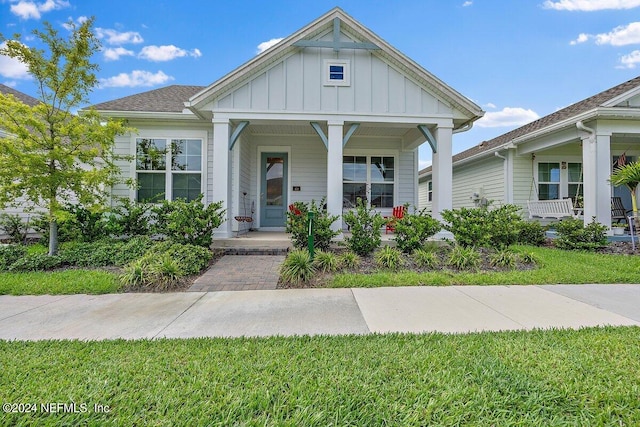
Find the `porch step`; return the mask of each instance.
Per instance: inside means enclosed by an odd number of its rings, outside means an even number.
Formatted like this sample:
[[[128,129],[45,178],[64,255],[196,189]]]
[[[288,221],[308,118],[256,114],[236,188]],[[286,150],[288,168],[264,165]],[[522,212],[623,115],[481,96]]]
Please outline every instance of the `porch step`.
[[[222,249],[225,255],[252,255],[259,256],[270,255],[274,256],[281,255],[287,255],[290,249],[289,247],[227,247],[217,248],[213,247],[216,249]]]

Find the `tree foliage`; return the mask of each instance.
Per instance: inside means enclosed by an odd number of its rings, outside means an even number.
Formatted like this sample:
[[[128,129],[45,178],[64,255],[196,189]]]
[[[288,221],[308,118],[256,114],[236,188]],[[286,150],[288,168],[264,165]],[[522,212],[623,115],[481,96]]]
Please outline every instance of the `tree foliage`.
[[[88,103],[88,95],[98,82],[95,74],[99,67],[90,60],[101,46],[92,30],[93,18],[78,26],[72,24],[68,38],[62,37],[49,23],[44,23],[44,31],[34,30],[35,37],[45,48],[28,47],[20,41],[20,34],[8,40],[0,33],[0,42],[6,42],[0,54],[19,60],[26,65],[37,86],[39,104],[34,106],[26,105],[13,96],[0,94],[0,127],[4,132],[0,140],[0,208],[9,205],[44,208],[50,225],[49,255],[57,253],[57,221],[66,202],[78,202],[85,206],[103,202],[107,194],[105,189],[119,181],[118,157],[113,152],[114,137],[130,131],[122,121],[110,120],[103,122],[96,112],[90,109],[79,115],[74,113],[83,105]]]

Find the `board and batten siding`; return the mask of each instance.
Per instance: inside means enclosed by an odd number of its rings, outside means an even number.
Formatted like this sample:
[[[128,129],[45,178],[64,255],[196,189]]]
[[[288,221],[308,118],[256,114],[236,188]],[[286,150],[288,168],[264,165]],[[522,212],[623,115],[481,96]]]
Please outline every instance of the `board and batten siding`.
[[[206,108],[215,111],[249,110],[258,111],[338,112],[380,113],[431,114],[452,114],[452,108],[444,102],[438,99],[396,68],[377,57],[374,53],[364,50],[341,50],[338,55],[329,49],[305,48],[275,63],[263,72],[222,95]],[[325,60],[349,60],[351,77],[349,86],[324,86]]]

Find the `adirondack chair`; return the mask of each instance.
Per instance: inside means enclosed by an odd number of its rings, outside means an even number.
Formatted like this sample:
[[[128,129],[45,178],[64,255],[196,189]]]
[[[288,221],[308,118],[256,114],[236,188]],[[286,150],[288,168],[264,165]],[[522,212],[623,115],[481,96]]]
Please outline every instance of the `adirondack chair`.
[[[394,206],[392,212],[392,217],[384,217],[387,221],[385,230],[385,234],[388,234],[388,231],[395,232],[395,222],[398,220],[403,218],[406,211],[406,206]]]
[[[611,218],[612,222],[615,221],[619,223],[620,221],[627,222],[628,217],[632,210],[627,210],[623,205],[621,197],[611,197]]]

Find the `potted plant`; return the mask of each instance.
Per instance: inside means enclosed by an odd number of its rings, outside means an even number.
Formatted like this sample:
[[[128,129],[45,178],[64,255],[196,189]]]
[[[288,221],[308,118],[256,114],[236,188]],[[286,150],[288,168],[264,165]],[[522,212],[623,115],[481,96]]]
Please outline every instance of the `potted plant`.
[[[623,235],[625,230],[626,226],[627,225],[619,223],[615,223],[610,227],[612,227],[613,235]]]

